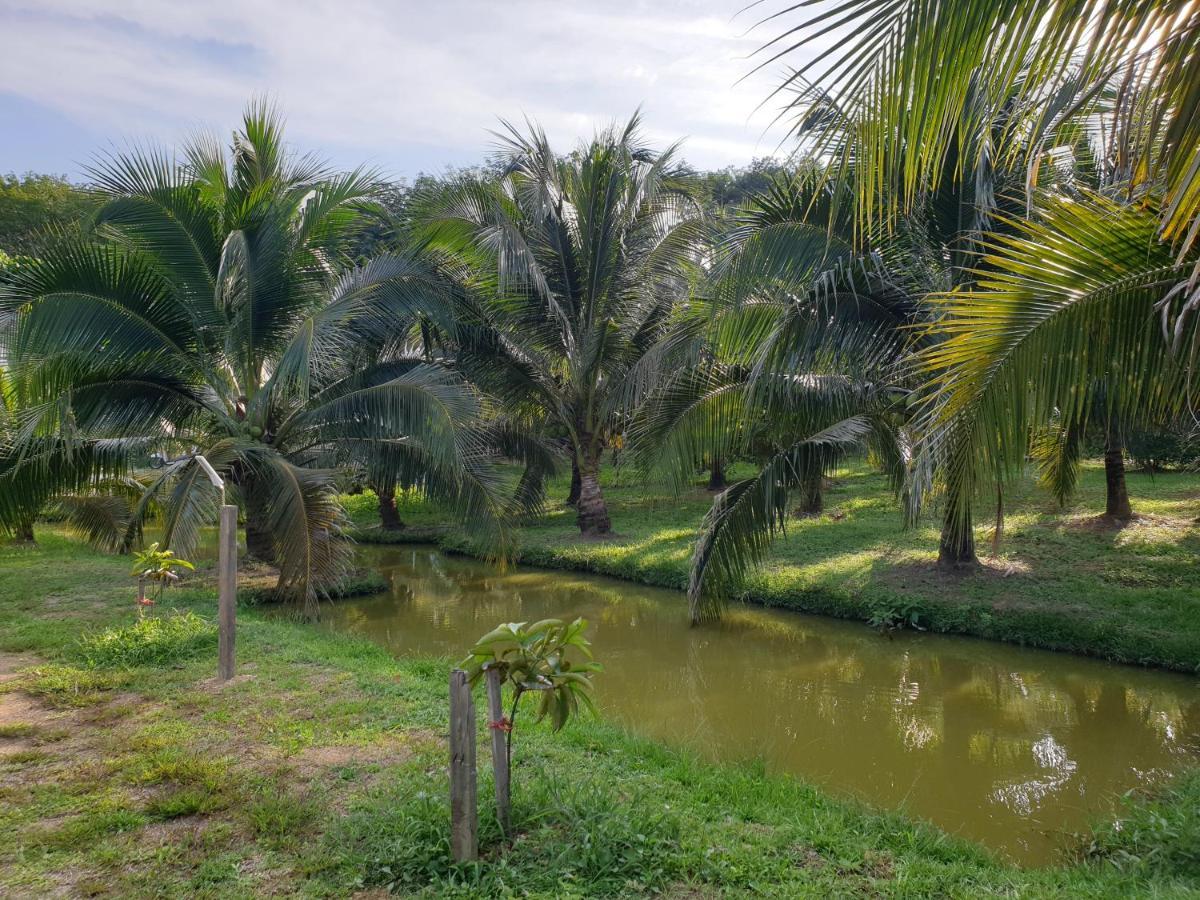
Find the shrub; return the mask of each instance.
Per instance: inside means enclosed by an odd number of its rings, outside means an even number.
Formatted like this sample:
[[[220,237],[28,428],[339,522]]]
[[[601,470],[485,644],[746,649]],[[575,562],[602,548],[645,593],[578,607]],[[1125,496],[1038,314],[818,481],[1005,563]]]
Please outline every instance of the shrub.
[[[168,616],[143,618],[126,627],[111,628],[84,636],[80,641],[82,657],[90,667],[131,668],[141,666],[164,665],[191,657],[204,650],[215,647],[217,640],[216,625],[189,611]]]
[[[1191,423],[1183,426],[1176,426],[1153,430],[1137,430],[1126,437],[1126,452],[1140,470],[1152,473],[1164,471],[1195,469],[1200,458],[1200,434]]]
[[[925,631],[927,615],[921,604],[895,597],[883,596],[870,601],[868,606],[869,616],[867,624],[885,634],[906,628]]]

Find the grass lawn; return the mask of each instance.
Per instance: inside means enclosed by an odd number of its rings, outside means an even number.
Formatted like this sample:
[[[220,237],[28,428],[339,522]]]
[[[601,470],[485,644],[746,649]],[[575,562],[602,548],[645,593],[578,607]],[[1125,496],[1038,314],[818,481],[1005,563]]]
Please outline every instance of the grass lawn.
[[[826,513],[815,519],[796,518],[774,546],[765,567],[748,577],[741,600],[860,620],[915,612],[927,628],[1100,656],[1115,660],[1200,672],[1200,578],[1195,565],[1200,555],[1200,476],[1192,474],[1129,475],[1129,491],[1138,520],[1120,531],[1098,525],[1097,514],[1104,509],[1104,471],[1097,463],[1086,466],[1076,500],[1065,510],[1030,483],[1007,498],[1003,534],[998,555],[992,555],[992,522],[981,523],[976,535],[985,564],[977,574],[949,577],[936,572],[937,516],[931,514],[922,527],[903,531],[898,507],[883,478],[862,463],[852,463],[838,473],[826,495]],[[633,472],[607,469],[601,478],[617,537],[600,543],[580,540],[572,511],[560,504],[568,489],[565,479],[552,487],[550,510],[542,521],[519,530],[520,559],[529,564],[587,570],[666,587],[685,589],[692,543],[711,498],[699,477],[693,489],[678,497],[638,481]],[[430,526],[447,523],[444,516],[412,496],[401,501],[401,515],[417,537],[427,539]],[[357,524],[377,523],[372,494],[345,498]],[[449,549],[472,549],[450,529],[440,540]]]
[[[374,896],[386,891],[428,896],[911,896],[1200,896],[1200,779],[1185,777],[1158,800],[1135,803],[1120,829],[1104,828],[1080,862],[1059,868],[1024,872],[926,826],[830,799],[802,783],[747,767],[715,766],[627,735],[604,723],[584,722],[555,737],[542,727],[523,727],[518,737],[515,794],[517,838],[506,847],[490,820],[490,784],[482,777],[483,861],[459,867],[449,861],[445,729],[446,660],[394,660],[376,646],[275,617],[262,607],[243,608],[239,623],[239,676],[226,686],[216,686],[211,570],[200,572],[170,596],[154,622],[136,626],[127,560],[99,554],[45,527],[37,547],[0,546],[0,891],[1,896],[224,897],[277,895]]]

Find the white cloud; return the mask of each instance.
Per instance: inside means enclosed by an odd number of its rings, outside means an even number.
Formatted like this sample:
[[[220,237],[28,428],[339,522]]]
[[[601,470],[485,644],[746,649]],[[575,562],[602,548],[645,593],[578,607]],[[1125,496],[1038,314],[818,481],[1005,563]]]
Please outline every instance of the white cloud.
[[[537,118],[557,143],[566,144],[642,105],[650,134],[664,141],[686,136],[685,157],[704,167],[743,162],[776,149],[780,133],[763,134],[772,114],[753,110],[772,88],[777,71],[737,81],[751,69],[747,58],[762,38],[744,34],[748,21],[734,18],[743,0],[665,0],[661,2],[439,0],[394,2],[386,0],[245,0],[237,5],[161,0],[128,0],[119,4],[73,0],[0,0],[0,89],[45,106],[115,140],[144,135],[171,142],[199,125],[228,129],[249,96],[266,93],[277,99],[287,115],[292,139],[342,159],[356,153],[405,175],[434,161],[461,162],[479,158],[492,144],[488,132],[500,118]]]

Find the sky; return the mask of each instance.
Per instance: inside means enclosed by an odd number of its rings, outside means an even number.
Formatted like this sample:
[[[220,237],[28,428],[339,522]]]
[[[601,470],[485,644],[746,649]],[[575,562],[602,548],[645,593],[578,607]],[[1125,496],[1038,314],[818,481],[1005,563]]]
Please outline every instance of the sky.
[[[366,163],[395,178],[480,162],[493,148],[499,120],[536,119],[563,150],[613,120],[625,120],[640,105],[648,137],[659,146],[683,138],[683,157],[698,168],[717,168],[780,152],[784,134],[773,123],[778,103],[757,109],[780,81],[784,68],[774,64],[754,75],[752,53],[779,30],[778,23],[752,27],[782,2],[742,10],[747,0],[240,0],[197,2],[192,0],[0,0],[0,172],[46,171],[79,179],[95,155],[140,141],[171,145],[202,129],[228,134],[249,98],[267,96],[279,106],[287,120],[289,142],[345,167]]]

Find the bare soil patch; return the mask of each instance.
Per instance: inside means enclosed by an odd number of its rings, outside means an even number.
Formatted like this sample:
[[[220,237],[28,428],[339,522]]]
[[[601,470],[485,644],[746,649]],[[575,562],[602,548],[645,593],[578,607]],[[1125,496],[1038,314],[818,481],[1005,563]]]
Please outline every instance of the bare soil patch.
[[[956,592],[964,581],[973,580],[991,581],[1031,575],[1030,565],[1021,559],[991,557],[981,559],[978,565],[949,570],[941,568],[936,561],[922,562],[895,562],[879,569],[876,577],[884,584],[901,588],[932,590],[938,593]]]

